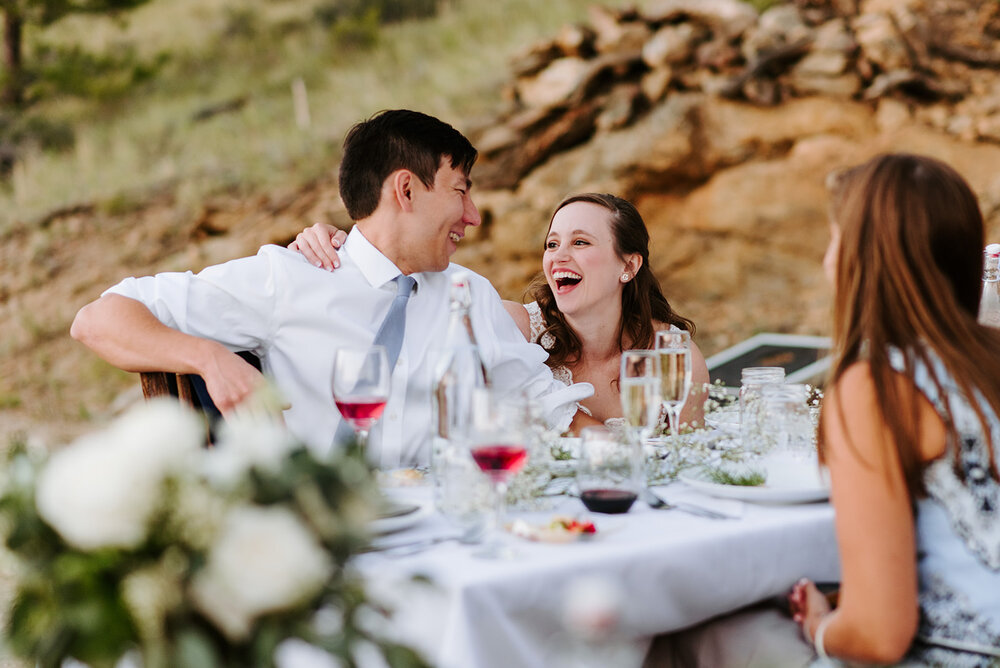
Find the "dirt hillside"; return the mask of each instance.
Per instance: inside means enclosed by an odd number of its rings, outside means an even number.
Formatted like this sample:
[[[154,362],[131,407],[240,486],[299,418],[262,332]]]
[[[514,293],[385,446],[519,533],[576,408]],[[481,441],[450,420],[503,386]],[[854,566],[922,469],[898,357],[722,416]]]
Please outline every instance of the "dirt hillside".
[[[858,162],[882,150],[934,154],[959,168],[978,192],[993,240],[1000,240],[1000,3],[965,0],[799,0],[758,15],[738,0],[666,0],[643,12],[594,9],[587,24],[567,27],[545,44],[532,45],[512,64],[507,105],[488,123],[472,127],[449,118],[473,137],[483,156],[473,173],[485,224],[464,242],[455,259],[491,278],[504,296],[517,299],[540,266],[542,240],[551,208],[568,193],[590,190],[613,192],[635,200],[652,231],[654,268],[676,310],[698,322],[700,345],[708,355],[760,331],[826,334],[829,297],[819,265],[827,239],[823,180],[830,169]],[[75,310],[124,276],[192,269],[248,254],[264,243],[287,243],[301,227],[318,219],[348,225],[332,176],[289,191],[240,196],[221,194],[191,213],[163,194],[126,213],[112,215],[91,204],[57,212],[9,232],[0,242],[0,440],[19,432],[49,444],[62,442],[138,397],[137,380],[97,360],[67,336]]]

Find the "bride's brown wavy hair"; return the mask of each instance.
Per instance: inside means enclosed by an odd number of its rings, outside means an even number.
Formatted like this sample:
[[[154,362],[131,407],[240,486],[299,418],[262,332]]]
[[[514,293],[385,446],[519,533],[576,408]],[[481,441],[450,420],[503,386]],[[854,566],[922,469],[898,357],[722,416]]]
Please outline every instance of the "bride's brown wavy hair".
[[[641,215],[629,201],[610,194],[585,193],[567,197],[554,210],[549,222],[549,229],[556,213],[564,207],[575,202],[592,203],[608,210],[615,251],[619,257],[638,253],[642,259],[641,266],[634,278],[624,285],[622,296],[622,315],[618,329],[619,350],[652,347],[655,333],[654,321],[666,323],[688,331],[694,336],[696,328],[692,321],[674,313],[649,266],[649,234]],[[527,293],[539,306],[546,325],[544,332],[553,336],[554,344],[547,349],[549,353],[547,364],[552,368],[579,361],[582,349],[580,340],[557,306],[551,289],[542,273],[529,286]]]
[[[911,500],[925,495],[919,448],[919,393],[910,393],[911,400],[904,402],[889,357],[891,346],[924,363],[937,390],[944,396],[942,381],[930,359],[932,352],[972,405],[986,436],[992,477],[999,480],[992,436],[986,415],[975,397],[980,396],[1000,416],[1000,332],[976,323],[982,284],[984,222],[974,194],[962,177],[948,165],[927,157],[904,154],[882,155],[831,178],[831,219],[841,230],[836,272],[833,321],[835,357],[829,382],[835,385],[851,365],[866,360],[877,391],[876,407],[889,432],[900,461]],[[960,460],[959,435],[946,401],[944,418],[955,472],[964,481]],[[902,373],[913,383],[913,363]],[[837,410],[837,419],[845,420],[849,417]],[[822,419],[830,419],[824,409]]]

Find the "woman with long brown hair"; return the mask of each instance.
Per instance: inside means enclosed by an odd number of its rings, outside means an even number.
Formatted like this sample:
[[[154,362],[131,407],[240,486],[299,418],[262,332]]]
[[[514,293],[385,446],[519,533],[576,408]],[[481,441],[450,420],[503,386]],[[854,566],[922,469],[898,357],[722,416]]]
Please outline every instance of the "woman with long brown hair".
[[[988,666],[1000,664],[1000,481],[996,456],[1000,431],[1000,332],[976,323],[981,282],[984,223],[972,190],[954,170],[939,161],[914,155],[883,155],[842,174],[832,187],[831,240],[823,266],[835,288],[834,327],[835,360],[828,383],[820,427],[820,452],[830,474],[842,571],[839,605],[833,611],[812,583],[804,580],[794,588],[791,599],[794,617],[819,654],[859,662],[894,663],[904,659],[931,665]]]
[[[546,234],[541,275],[527,290],[533,301],[525,305],[508,301],[504,303],[528,340],[538,343],[549,352],[548,363],[556,377],[567,382],[589,382],[596,388],[593,396],[581,403],[597,419],[604,421],[622,416],[618,384],[621,351],[631,348],[653,348],[655,332],[673,327],[695,333],[695,324],[673,311],[649,265],[649,234],[641,215],[629,201],[610,194],[586,193],[565,198],[555,209]],[[681,423],[701,422],[703,411],[703,389],[709,378],[705,361],[696,344],[692,343],[692,391],[681,416]]]

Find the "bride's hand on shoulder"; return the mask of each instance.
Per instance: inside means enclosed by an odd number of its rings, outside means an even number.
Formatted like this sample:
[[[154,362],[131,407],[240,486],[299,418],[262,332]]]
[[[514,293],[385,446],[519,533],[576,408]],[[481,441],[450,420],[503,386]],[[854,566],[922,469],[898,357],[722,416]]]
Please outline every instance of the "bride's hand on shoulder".
[[[299,251],[308,261],[314,265],[331,271],[340,265],[339,256],[337,250],[341,248],[348,235],[344,231],[325,223],[317,223],[302,230],[287,247],[291,250]]]

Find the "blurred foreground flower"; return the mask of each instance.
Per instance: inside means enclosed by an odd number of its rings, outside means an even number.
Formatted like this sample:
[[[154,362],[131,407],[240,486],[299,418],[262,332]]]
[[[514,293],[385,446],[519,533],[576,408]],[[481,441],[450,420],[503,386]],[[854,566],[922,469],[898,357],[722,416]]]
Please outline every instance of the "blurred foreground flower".
[[[15,601],[9,613],[5,638],[13,652],[42,668],[55,668],[77,660],[95,668],[116,665],[124,656],[135,658],[143,668],[274,666],[284,647],[308,646],[315,655],[329,655],[331,665],[350,665],[359,646],[376,647],[393,666],[426,666],[415,652],[378,637],[359,621],[383,609],[368,603],[362,583],[349,567],[350,558],[367,543],[366,529],[378,494],[362,453],[353,447],[321,459],[295,442],[268,411],[247,412],[230,419],[216,448],[203,449],[201,420],[175,402],[159,401],[138,406],[107,429],[82,438],[47,458],[15,445],[0,475],[0,527],[5,547],[17,563]]]

